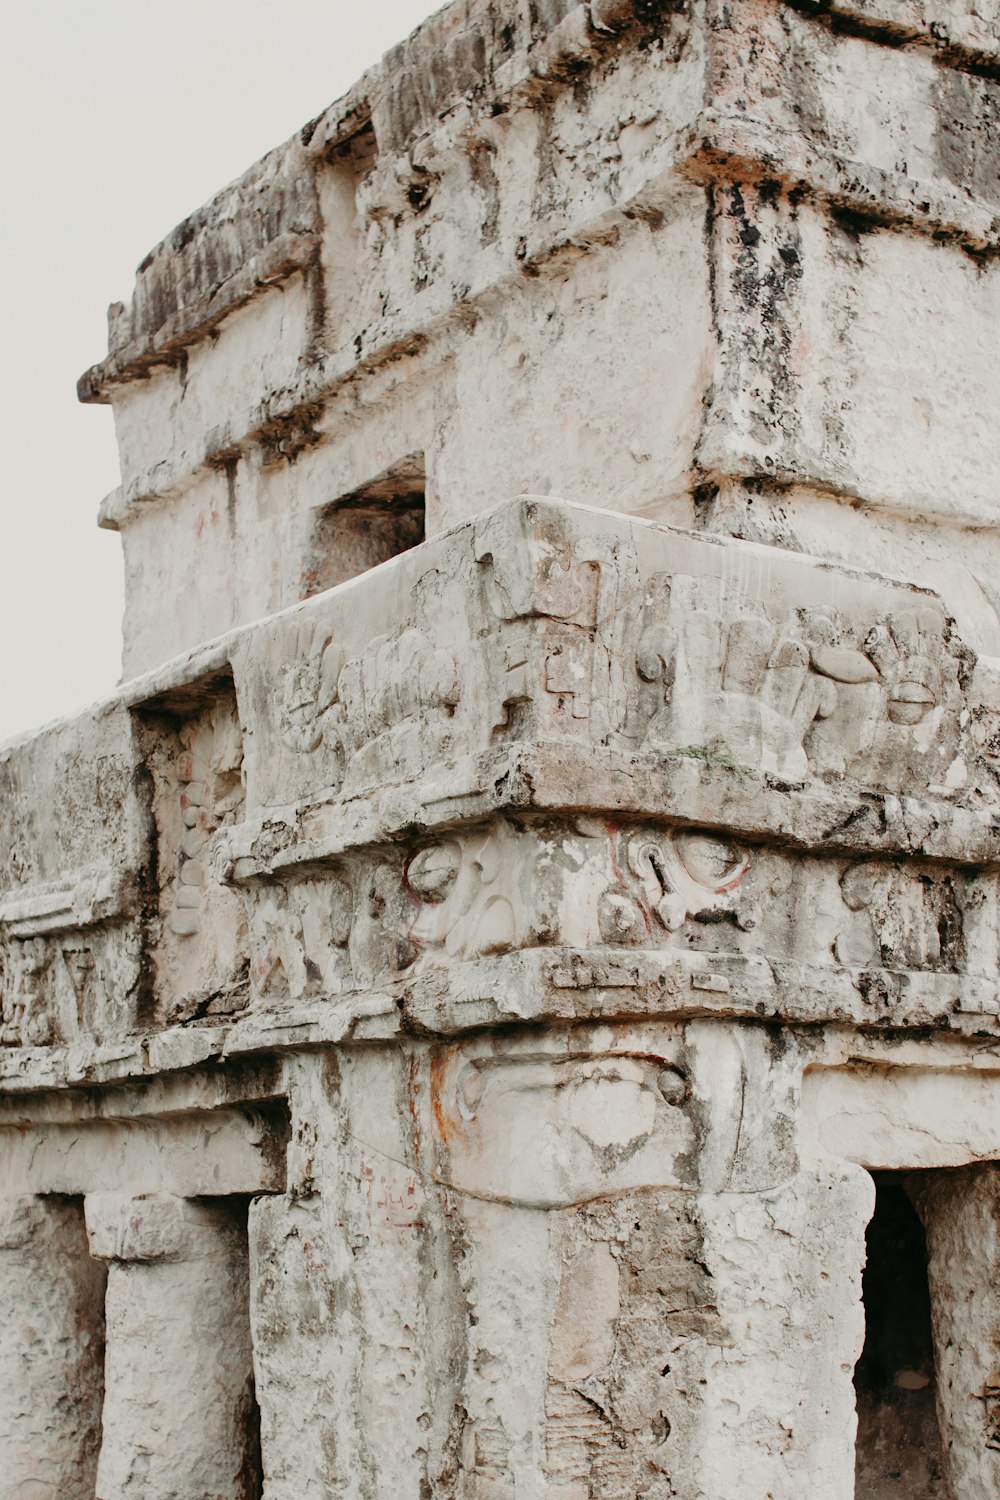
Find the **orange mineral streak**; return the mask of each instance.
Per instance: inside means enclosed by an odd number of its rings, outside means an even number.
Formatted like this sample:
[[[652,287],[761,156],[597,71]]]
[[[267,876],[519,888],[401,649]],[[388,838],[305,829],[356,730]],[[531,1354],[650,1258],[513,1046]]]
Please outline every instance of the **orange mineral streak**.
[[[464,1123],[459,1115],[450,1111],[445,1101],[448,1097],[449,1055],[445,1050],[439,1048],[434,1050],[431,1057],[430,1072],[431,1107],[439,1138],[447,1146],[456,1135],[464,1135]]]

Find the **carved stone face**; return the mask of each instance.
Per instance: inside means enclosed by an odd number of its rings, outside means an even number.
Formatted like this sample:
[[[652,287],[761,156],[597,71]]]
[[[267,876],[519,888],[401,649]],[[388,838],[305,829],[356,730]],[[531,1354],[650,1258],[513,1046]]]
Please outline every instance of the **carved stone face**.
[[[947,681],[955,678],[959,665],[951,653],[942,622],[930,608],[894,616],[871,632],[866,644],[882,675],[886,694],[886,716],[892,724],[911,727],[921,724],[947,695]]]

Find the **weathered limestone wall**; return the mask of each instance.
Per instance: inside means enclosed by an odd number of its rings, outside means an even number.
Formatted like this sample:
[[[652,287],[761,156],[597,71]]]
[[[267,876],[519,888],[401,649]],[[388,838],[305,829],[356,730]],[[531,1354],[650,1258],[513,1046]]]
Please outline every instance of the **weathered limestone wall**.
[[[632,1500],[874,1500],[903,1478],[917,1500],[983,1500],[997,1488],[996,1165],[1000,1158],[1000,617],[996,609],[999,12],[992,0],[836,0],[832,3],[462,0],[430,19],[339,102],[175,230],[142,264],[131,306],[112,308],[108,358],[82,378],[81,396],[114,405],[123,481],[101,512],[126,549],[125,683],[107,704],[0,750],[0,1280],[11,1292],[0,1322],[0,1472],[16,1500],[209,1500]]]
[[[885,7],[800,6],[769,0],[534,6],[480,2],[442,11],[328,111],[173,233],[143,264],[131,308],[112,308],[110,356],[80,383],[85,399],[111,400],[121,438],[123,485],[105,504],[105,523],[122,529],[129,576],[125,668],[130,676],[241,622],[290,604],[312,590],[325,535],[322,514],[415,455],[425,477],[428,534],[517,492],[549,493],[867,565],[876,554],[886,569],[940,588],[977,650],[1000,654],[992,575],[996,454],[998,157],[995,16],[990,6]]]

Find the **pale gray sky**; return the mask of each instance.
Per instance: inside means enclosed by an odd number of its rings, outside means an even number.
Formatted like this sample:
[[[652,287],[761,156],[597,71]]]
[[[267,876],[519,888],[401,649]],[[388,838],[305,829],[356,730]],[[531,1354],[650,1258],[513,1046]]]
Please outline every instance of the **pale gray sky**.
[[[0,127],[5,145],[0,237],[5,303],[0,421],[3,425],[3,520],[0,529],[0,741],[107,694],[118,680],[121,595],[120,539],[95,527],[98,503],[119,481],[110,408],[77,405],[76,377],[106,352],[106,304],[129,297],[136,265],[154,244],[201,202],[344,92],[373,61],[439,6],[424,0],[186,0],[36,0],[20,4],[7,0],[0,21]]]

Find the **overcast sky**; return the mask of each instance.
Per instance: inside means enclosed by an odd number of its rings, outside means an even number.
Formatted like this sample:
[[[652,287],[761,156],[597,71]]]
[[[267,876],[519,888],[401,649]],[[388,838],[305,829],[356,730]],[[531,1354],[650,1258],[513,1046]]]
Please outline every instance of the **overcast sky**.
[[[438,6],[422,0],[185,0],[38,0],[9,2],[0,7],[0,121],[5,148],[0,220],[0,258],[5,286],[2,371],[3,517],[0,533],[0,741],[108,694],[119,678],[122,593],[119,537],[96,528],[98,502],[119,482],[110,408],[77,405],[75,379],[106,352],[106,305],[129,298],[137,263],[178,221],[349,88],[359,75]]]

